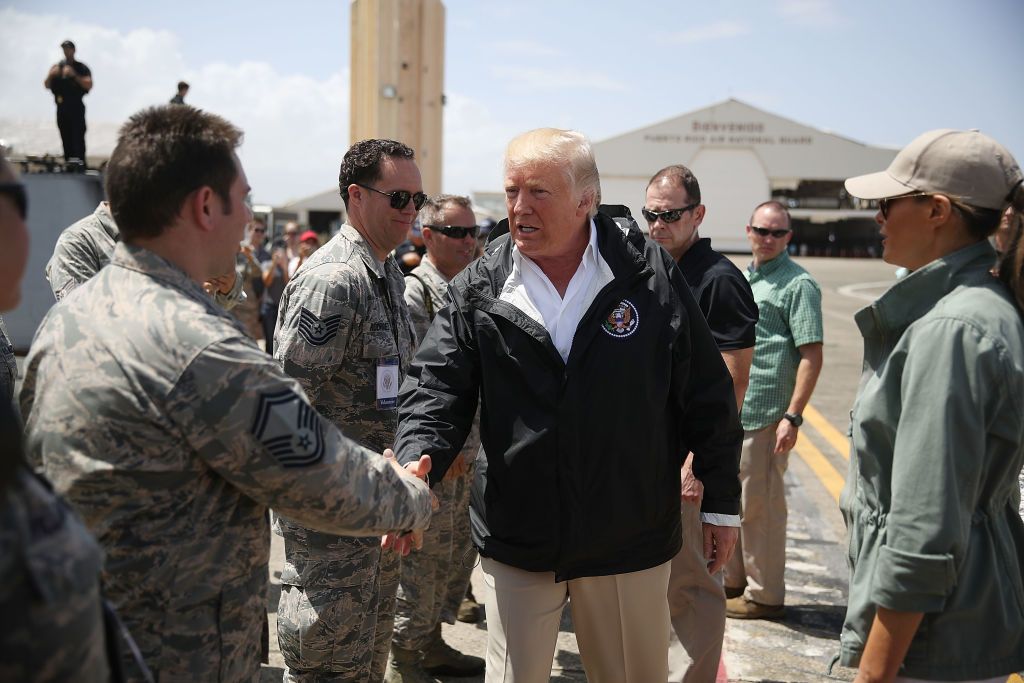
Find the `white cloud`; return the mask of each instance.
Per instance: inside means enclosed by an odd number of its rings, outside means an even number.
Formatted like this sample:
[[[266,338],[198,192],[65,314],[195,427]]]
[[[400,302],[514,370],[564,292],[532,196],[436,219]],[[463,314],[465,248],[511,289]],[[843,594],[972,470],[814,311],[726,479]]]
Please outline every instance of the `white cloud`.
[[[840,24],[842,20],[839,10],[833,0],[780,0],[777,10],[785,17],[801,25],[820,27],[828,27]]]
[[[743,24],[732,21],[721,21],[705,25],[693,27],[683,31],[662,34],[659,38],[659,42],[663,44],[690,44],[727,39],[742,36],[750,33],[750,28]]]
[[[41,86],[47,67],[61,58],[59,43],[70,35],[79,47],[77,57],[90,66],[94,76],[94,89],[86,98],[90,150],[112,145],[112,131],[131,114],[146,106],[165,103],[173,95],[176,82],[183,79],[192,84],[187,102],[224,116],[246,132],[240,153],[257,201],[271,203],[324,190],[335,183],[338,165],[348,143],[348,68],[321,80],[298,74],[283,74],[264,62],[217,62],[193,68],[186,63],[178,39],[172,32],[143,29],[121,32],[55,15],[30,14],[6,8],[0,11],[0,79],[7,95],[0,100],[0,119],[8,125],[15,120],[29,142],[54,145],[56,131],[40,135],[49,126],[55,129],[53,96]],[[21,145],[23,152],[43,151]],[[0,129],[0,137],[11,137],[10,132]]]
[[[608,91],[623,91],[627,89],[625,84],[615,80],[600,72],[589,72],[569,66],[534,68],[496,66],[491,68],[492,76],[505,82],[511,90],[520,92],[546,90],[589,89]]]
[[[456,92],[448,92],[445,109],[444,130],[444,168],[443,191],[464,194],[479,190],[490,191],[500,190],[502,186],[501,163],[506,144],[515,135],[523,131],[519,128],[496,120],[488,107],[483,103]]]

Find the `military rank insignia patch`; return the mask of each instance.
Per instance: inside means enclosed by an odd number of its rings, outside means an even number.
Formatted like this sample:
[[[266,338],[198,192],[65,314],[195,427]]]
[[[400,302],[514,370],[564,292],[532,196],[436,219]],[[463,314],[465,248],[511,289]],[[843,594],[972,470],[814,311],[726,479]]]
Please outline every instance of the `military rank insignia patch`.
[[[601,324],[602,329],[608,334],[613,337],[622,338],[627,337],[634,333],[638,327],[639,323],[639,315],[635,306],[629,300],[623,300],[614,308],[609,316]]]
[[[301,467],[315,464],[321,460],[325,451],[324,429],[320,416],[302,397],[290,390],[261,395],[252,427],[251,432],[283,467]]]
[[[298,333],[308,344],[315,346],[324,345],[336,335],[340,326],[342,318],[341,314],[321,318],[304,307],[299,310]]]

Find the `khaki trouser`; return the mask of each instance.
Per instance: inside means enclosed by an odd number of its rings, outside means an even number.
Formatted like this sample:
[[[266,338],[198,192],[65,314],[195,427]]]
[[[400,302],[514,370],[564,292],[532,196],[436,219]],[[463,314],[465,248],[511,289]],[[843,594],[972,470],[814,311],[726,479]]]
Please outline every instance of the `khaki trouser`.
[[[482,564],[487,591],[485,600],[488,623],[488,644],[486,662],[486,683],[541,683],[549,680],[562,611],[568,601],[571,605],[574,626],[587,679],[592,683],[647,683],[666,680],[669,616],[666,597],[670,568],[669,562],[637,572],[555,582],[553,573],[524,571],[484,557]]]
[[[788,465],[789,452],[773,455],[777,422],[758,430],[745,432],[741,455],[739,475],[742,487],[741,502],[742,522],[739,543],[726,569],[725,586],[736,588],[746,586],[745,597],[762,605],[784,605],[785,589],[784,583],[787,521],[788,514],[784,486],[784,475]]]
[[[682,501],[683,547],[671,562],[668,596],[671,624],[668,665],[670,682],[699,683],[716,681],[725,629],[725,596],[722,586],[722,571],[710,576],[703,553],[703,532],[699,504]]]

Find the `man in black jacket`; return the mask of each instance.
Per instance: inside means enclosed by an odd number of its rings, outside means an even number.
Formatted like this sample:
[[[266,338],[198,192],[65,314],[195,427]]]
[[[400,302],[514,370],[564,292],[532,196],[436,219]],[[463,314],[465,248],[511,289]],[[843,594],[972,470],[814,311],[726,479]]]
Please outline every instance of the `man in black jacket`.
[[[75,46],[72,41],[66,40],[60,44],[66,58],[51,67],[44,82],[44,88],[52,90],[57,108],[57,122],[63,145],[65,162],[73,162],[84,167],[86,156],[85,136],[86,132],[85,109],[83,98],[94,87],[91,71],[86,65],[75,58]]]
[[[646,682],[666,679],[669,618],[666,596],[670,561],[681,547],[680,470],[687,452],[694,452],[693,471],[705,485],[702,511],[739,526],[738,456],[742,437],[731,379],[698,306],[670,255],[637,232],[623,233],[610,218],[596,212],[600,197],[599,177],[589,143],[577,132],[541,128],[513,139],[505,154],[505,186],[510,234],[491,243],[486,254],[450,282],[448,304],[440,310],[421,345],[400,396],[397,452],[404,463],[430,453],[438,481],[463,445],[479,400],[482,404],[480,431],[486,458],[474,484],[471,514],[474,540],[481,552],[488,591],[487,681],[547,681],[563,606],[571,595],[575,629],[589,679]],[[704,524],[704,548],[713,572],[726,562],[736,541],[736,527]]]

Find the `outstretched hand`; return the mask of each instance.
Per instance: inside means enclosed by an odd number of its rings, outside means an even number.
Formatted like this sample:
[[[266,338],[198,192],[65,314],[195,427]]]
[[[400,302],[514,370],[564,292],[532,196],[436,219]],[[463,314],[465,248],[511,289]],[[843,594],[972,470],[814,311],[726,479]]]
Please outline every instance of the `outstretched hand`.
[[[382,548],[387,549],[392,548],[404,557],[413,549],[418,550],[422,549],[423,541],[423,529],[416,529],[406,533],[390,532],[384,535],[381,542]],[[432,464],[430,456],[422,454],[418,461],[409,463],[403,467],[398,463],[394,452],[390,449],[386,449],[383,455],[388,462],[404,477],[415,477],[429,484],[428,475],[431,469]],[[439,507],[439,501],[431,490],[431,500],[432,510],[436,511]]]

